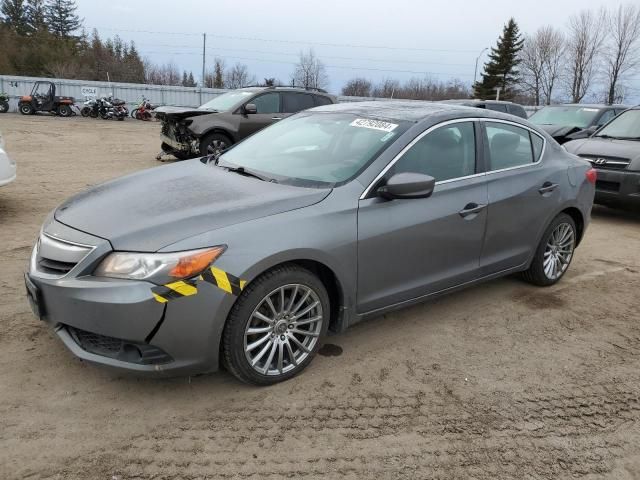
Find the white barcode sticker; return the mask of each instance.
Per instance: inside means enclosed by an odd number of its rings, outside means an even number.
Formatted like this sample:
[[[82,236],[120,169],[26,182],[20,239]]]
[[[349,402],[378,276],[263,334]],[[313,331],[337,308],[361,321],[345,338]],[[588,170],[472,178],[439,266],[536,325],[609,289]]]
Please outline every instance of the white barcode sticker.
[[[391,123],[377,120],[367,119],[355,119],[350,125],[350,126],[362,128],[366,128],[389,132],[393,131],[398,125]]]

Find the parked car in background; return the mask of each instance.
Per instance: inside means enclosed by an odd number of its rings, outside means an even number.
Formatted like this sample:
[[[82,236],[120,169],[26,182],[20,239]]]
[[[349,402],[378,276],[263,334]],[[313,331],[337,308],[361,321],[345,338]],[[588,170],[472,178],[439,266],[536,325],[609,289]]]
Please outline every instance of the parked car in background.
[[[542,128],[561,144],[571,140],[589,137],[600,127],[628,108],[627,106],[619,105],[575,104],[563,104],[559,105],[550,105],[543,108],[532,115],[529,120]]]
[[[216,97],[198,108],[160,107],[155,109],[156,116],[162,123],[161,128],[162,152],[171,154],[180,159],[186,159],[222,151],[261,129],[300,111],[317,106],[336,103],[336,98],[320,89],[306,89],[290,87],[250,87],[235,90]]]
[[[568,151],[589,160],[598,172],[598,179],[596,183],[596,191],[595,202],[601,204],[617,207],[626,207],[640,209],[640,106],[625,111],[604,126],[588,139],[570,141],[564,145]]]
[[[595,171],[588,162],[568,153],[543,132],[515,116],[436,103],[377,101],[323,106],[303,112],[259,132],[221,154],[140,172],[97,186],[66,201],[46,219],[24,280],[34,313],[48,323],[73,353],[89,361],[140,372],[182,374],[217,370],[220,358],[238,379],[263,386],[287,379],[302,371],[316,354],[328,330],[339,332],[360,321],[470,285],[515,272],[539,287],[553,285],[564,276],[588,225],[594,194]]]
[[[440,103],[446,103],[479,108],[506,113],[517,116],[521,118],[527,118],[527,113],[521,105],[511,102],[506,101],[488,100],[462,99],[464,100],[447,100]]]
[[[0,134],[0,186],[6,185],[10,183],[16,179],[16,165],[15,161],[11,159],[5,149],[5,142],[1,131]]]

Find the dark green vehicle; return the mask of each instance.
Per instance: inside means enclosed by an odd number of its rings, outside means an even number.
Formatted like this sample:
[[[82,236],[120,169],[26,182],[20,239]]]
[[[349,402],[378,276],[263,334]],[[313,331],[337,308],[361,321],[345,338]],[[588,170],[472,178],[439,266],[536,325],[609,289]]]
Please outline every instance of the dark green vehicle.
[[[156,159],[160,160],[163,154],[172,154],[180,160],[220,152],[252,134],[297,112],[318,106],[336,103],[335,97],[320,89],[307,89],[291,87],[248,87],[231,91],[216,97],[198,108],[162,107],[155,109],[156,116],[162,123],[161,132],[162,150]]]
[[[2,92],[0,92],[0,113],[4,113],[8,112],[9,108],[9,97],[6,93]]]

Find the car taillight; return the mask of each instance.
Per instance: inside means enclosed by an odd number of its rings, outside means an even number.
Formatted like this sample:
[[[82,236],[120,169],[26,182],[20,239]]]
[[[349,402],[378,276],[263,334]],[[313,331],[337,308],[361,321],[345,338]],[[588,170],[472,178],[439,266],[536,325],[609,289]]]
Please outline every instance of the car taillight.
[[[594,168],[590,168],[585,174],[587,179],[591,184],[595,184],[597,179],[597,170]]]

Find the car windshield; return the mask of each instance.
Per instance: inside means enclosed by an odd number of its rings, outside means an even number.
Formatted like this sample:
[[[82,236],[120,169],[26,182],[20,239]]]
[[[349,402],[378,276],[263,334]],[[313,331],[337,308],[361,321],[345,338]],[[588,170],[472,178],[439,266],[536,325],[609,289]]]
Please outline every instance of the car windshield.
[[[626,139],[640,139],[640,110],[634,109],[636,110],[629,110],[624,112],[614,119],[601,130],[597,134],[596,136],[601,137],[605,136]]]
[[[570,126],[574,127],[585,128],[591,124],[599,110],[598,108],[594,108],[577,106],[547,106],[532,115],[529,119],[532,123],[539,125],[549,125]]]
[[[251,96],[256,92],[248,91],[233,91],[218,96],[198,107],[198,109],[205,110],[212,110],[220,112],[228,111],[234,108],[234,107]]]
[[[219,164],[225,166],[241,167],[282,183],[301,186],[327,187],[350,180],[361,171],[378,155],[398,138],[409,126],[410,122],[390,121],[359,117],[352,114],[339,114],[312,112],[304,112],[282,121],[261,131],[235,146],[220,157]]]

